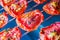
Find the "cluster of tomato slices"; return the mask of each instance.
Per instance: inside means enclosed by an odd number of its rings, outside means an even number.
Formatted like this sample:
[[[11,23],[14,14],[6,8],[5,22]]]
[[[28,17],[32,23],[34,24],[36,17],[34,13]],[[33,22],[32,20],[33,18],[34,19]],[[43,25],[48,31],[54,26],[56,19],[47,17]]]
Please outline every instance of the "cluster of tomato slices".
[[[8,14],[13,17],[16,18],[16,22],[19,27],[24,30],[25,30],[25,31],[30,32],[36,30],[40,24],[43,22],[44,19],[44,17],[41,11],[37,9],[29,12],[30,12],[24,13],[26,9],[28,4],[27,2],[27,0],[0,0],[0,4],[5,9],[6,12],[3,12],[2,14],[0,14],[0,28],[3,28],[8,23]],[[43,28],[43,29],[42,28],[40,34],[41,37],[40,38],[41,38],[41,40],[55,40],[55,37],[56,39],[60,39],[60,34],[58,34],[59,32],[58,32],[60,27],[59,26],[60,26],[60,23],[58,22],[58,23],[54,24],[51,25],[51,26],[48,26],[47,28]],[[1,35],[0,35],[0,40],[20,40],[20,37],[21,37],[21,33],[18,27],[16,27],[7,31],[2,31],[2,32],[0,32]],[[43,9],[47,14],[50,14],[50,15],[60,15],[60,3],[59,3],[60,1],[59,0],[51,0],[50,2],[43,6]],[[32,0],[38,4],[42,4],[48,0]],[[53,29],[52,31],[51,29]],[[58,36],[58,38],[56,38]],[[6,12],[8,12],[6,13]],[[50,29],[50,30],[49,29]],[[58,35],[57,34],[58,34]],[[43,38],[42,37],[43,37]]]
[[[1,0],[0,2],[2,7],[4,8],[7,13],[8,14],[13,17],[16,18],[16,22],[18,26],[24,30],[29,32],[37,29],[39,25],[43,22],[44,17],[40,10],[37,9],[26,13],[23,12],[26,10],[27,6],[27,1],[25,0],[8,0],[10,1],[6,0]],[[3,27],[2,25],[1,29]],[[5,21],[6,22],[9,20]],[[35,1],[36,0],[34,0],[34,1]],[[8,17],[7,16],[7,18],[8,18]],[[38,21],[37,22],[37,20],[38,20]]]

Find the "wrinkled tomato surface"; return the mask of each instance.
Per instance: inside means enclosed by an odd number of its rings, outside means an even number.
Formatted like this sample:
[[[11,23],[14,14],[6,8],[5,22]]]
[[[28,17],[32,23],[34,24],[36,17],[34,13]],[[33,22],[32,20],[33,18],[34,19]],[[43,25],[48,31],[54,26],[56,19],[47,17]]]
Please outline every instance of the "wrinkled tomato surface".
[[[16,22],[18,26],[24,30],[29,32],[37,29],[39,25],[43,22],[44,17],[42,13],[38,10],[33,10],[35,11],[31,11],[27,13],[21,15],[17,17]]]
[[[8,30],[9,35],[8,33],[8,35],[10,40],[20,40],[21,36],[21,32],[18,27],[15,27],[15,28]]]
[[[56,0],[55,1],[51,1],[51,2],[46,4],[43,6],[43,10],[48,14],[53,15],[60,15],[60,1]]]
[[[60,40],[60,22],[55,22],[57,23],[51,24],[51,25],[41,29],[40,34],[40,39],[43,40]]]
[[[26,10],[27,6],[27,1],[25,0],[1,0],[1,2],[0,0],[1,4],[5,10],[6,12],[7,10],[7,13],[11,15],[11,16],[17,18],[15,17],[21,14]]]

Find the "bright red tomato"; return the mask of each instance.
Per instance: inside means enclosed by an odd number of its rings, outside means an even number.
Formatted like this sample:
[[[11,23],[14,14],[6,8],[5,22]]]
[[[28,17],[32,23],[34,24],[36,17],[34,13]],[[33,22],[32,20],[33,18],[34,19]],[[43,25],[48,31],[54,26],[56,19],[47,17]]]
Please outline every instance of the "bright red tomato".
[[[47,14],[54,15],[60,15],[60,2],[54,1],[50,1],[52,2],[45,4],[47,5],[44,5],[43,9]]]
[[[47,1],[45,0],[34,0],[34,2],[36,2],[38,4],[42,4]]]
[[[0,13],[0,28],[4,27],[8,22],[8,17],[6,13],[4,11],[1,15]]]
[[[42,13],[38,10],[34,10],[34,11],[29,12],[21,15],[17,17],[16,22],[18,26],[24,30],[29,32],[37,29],[39,25],[43,22],[44,17]]]
[[[17,18],[15,17],[21,14],[25,11],[27,7],[27,3],[26,0],[1,0],[1,4],[8,13],[9,14],[13,17]]]
[[[40,34],[40,39],[43,40],[60,40],[60,22],[57,22],[51,25],[46,27],[47,28],[42,28]]]

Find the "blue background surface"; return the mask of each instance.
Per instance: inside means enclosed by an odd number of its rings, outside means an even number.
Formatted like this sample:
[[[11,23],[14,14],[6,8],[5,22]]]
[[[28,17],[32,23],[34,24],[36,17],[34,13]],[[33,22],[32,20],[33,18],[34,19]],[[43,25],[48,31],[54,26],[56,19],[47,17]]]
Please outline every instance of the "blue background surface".
[[[50,20],[45,21],[39,26],[37,30],[34,31],[27,34],[20,39],[22,40],[38,40],[39,39],[39,35],[40,29],[49,25],[53,23],[58,22],[60,21],[60,15],[56,16],[54,16],[49,19]],[[1,28],[0,31],[4,30],[5,29],[12,28],[18,25],[16,24],[15,20],[14,20],[10,22],[6,25],[4,26],[6,27]],[[43,4],[39,5],[38,6],[33,8],[32,10],[39,9],[40,10],[44,10],[42,9],[43,5],[44,5],[49,2],[49,0]],[[31,1],[28,5],[28,8],[26,10],[30,9],[31,8],[35,5],[36,5],[36,3],[32,1],[32,3]],[[44,12],[43,11],[44,19],[44,20],[50,16],[52,15],[47,14]],[[22,36],[25,32],[25,31],[21,29],[20,29],[22,33]],[[8,16],[9,20],[13,18],[13,16],[12,18],[9,14]],[[1,10],[0,13],[4,12],[6,10]],[[2,8],[0,5],[0,10]],[[30,0],[28,0],[28,1],[29,1]],[[26,11],[25,10],[25,12],[26,12]]]

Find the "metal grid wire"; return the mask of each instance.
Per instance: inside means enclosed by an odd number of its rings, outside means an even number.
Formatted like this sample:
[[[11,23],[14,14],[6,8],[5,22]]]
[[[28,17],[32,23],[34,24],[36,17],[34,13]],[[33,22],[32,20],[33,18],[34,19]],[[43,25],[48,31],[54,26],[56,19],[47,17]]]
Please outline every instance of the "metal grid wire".
[[[35,3],[35,5],[31,7],[29,6],[31,5],[28,6],[31,8],[26,8],[28,9],[25,11],[25,13],[29,11],[31,11],[38,6],[42,5],[41,3],[40,5]],[[49,15],[48,17],[44,19],[43,23],[47,21],[48,20],[54,16]],[[22,37],[28,34],[29,33],[31,32],[24,32],[22,35]],[[16,19],[14,18],[11,19],[7,22],[9,23],[14,20]],[[29,4],[31,4],[31,2],[34,0],[29,0],[28,3]],[[39,30],[44,27],[44,25],[43,27],[41,23],[40,28]],[[4,11],[4,8],[0,8],[0,13],[3,9]],[[45,11],[40,11],[43,13]],[[40,40],[39,38],[38,40]],[[34,3],[34,2],[33,1],[33,3]],[[43,3],[43,5],[44,5],[44,4]]]

